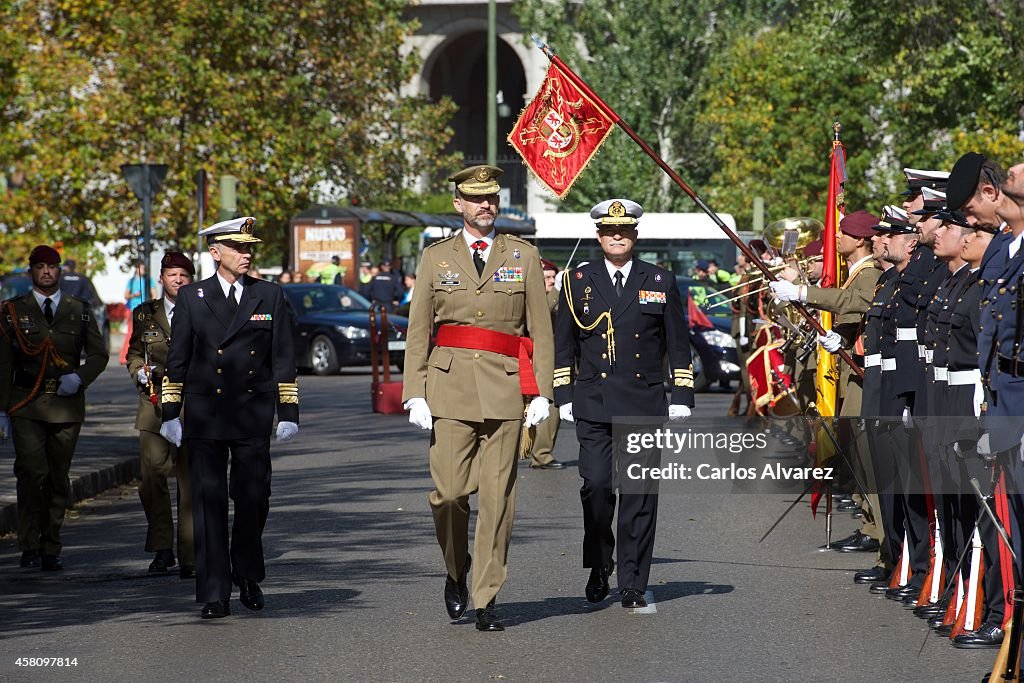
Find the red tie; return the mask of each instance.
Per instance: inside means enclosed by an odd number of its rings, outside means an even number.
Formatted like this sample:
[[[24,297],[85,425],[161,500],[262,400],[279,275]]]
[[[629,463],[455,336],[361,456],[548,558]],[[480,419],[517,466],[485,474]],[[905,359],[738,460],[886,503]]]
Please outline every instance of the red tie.
[[[487,246],[486,242],[482,240],[476,240],[471,246],[471,248],[479,252],[481,252],[485,250]]]

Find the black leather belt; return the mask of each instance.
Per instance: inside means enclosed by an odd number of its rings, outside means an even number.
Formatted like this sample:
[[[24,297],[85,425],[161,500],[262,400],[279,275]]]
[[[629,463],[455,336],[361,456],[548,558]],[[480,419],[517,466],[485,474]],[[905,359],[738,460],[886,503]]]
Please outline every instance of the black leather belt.
[[[1000,373],[1007,374],[1016,377],[1024,377],[1024,359],[1014,358],[1010,358],[1000,354],[998,356],[998,368]]]
[[[36,377],[28,373],[17,371],[14,373],[13,384],[16,386],[27,390],[31,390],[35,387],[36,381]],[[55,394],[59,383],[57,378],[45,378],[40,388],[42,393],[51,394]]]

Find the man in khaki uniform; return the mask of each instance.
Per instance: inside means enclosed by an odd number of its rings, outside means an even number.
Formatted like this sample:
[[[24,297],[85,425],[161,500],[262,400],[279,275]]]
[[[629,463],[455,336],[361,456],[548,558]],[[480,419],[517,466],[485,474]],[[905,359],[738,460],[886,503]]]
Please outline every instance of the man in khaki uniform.
[[[423,250],[417,274],[417,291],[412,301],[409,319],[403,399],[413,424],[431,430],[430,467],[436,490],[429,494],[437,535],[448,568],[444,596],[449,617],[459,619],[467,608],[469,594],[467,580],[472,560],[468,552],[469,495],[478,491],[478,512],[474,546],[476,558],[472,584],[477,630],[503,631],[494,608],[495,598],[507,577],[507,554],[514,514],[517,450],[524,410],[524,397],[531,397],[525,418],[528,427],[547,419],[552,393],[553,353],[552,331],[539,255],[535,247],[517,237],[496,234],[493,226],[498,211],[499,167],[473,166],[449,178],[455,185],[454,207],[464,217],[464,230]],[[532,345],[532,368],[524,352]],[[436,341],[429,347],[436,327]]]
[[[4,302],[0,321],[0,440],[13,434],[19,515],[18,542],[22,552],[21,567],[39,567],[46,571],[62,570],[60,534],[71,489],[68,473],[85,413],[84,389],[103,371],[110,357],[87,301],[60,292],[60,256],[55,249],[41,244],[30,253],[29,264],[33,289],[23,296]]]
[[[830,353],[844,347],[863,366],[863,347],[860,341],[864,314],[870,307],[881,272],[872,256],[873,226],[879,222],[877,217],[862,209],[845,216],[840,223],[837,250],[846,260],[848,275],[840,288],[798,287],[787,281],[770,284],[777,297],[786,300],[801,300],[809,306],[834,313],[833,331],[818,340]],[[864,510],[862,529],[832,545],[844,552],[885,550],[883,529],[876,517],[881,510],[867,446],[863,441],[863,431],[858,432],[848,451],[858,480],[867,488],[869,509]],[[846,363],[841,363],[839,388],[840,418],[855,418],[861,416],[862,381]],[[881,554],[876,574],[881,575],[883,566],[891,566],[891,560]],[[786,280],[795,279],[788,269],[781,273]]]
[[[557,407],[551,406],[549,418],[537,426],[536,432],[530,457],[532,469],[557,470],[564,469],[565,465],[554,458],[552,453],[556,440],[560,421]],[[553,325],[560,294],[555,285],[558,268],[555,263],[546,259],[541,259],[548,304],[551,314]]]
[[[162,574],[177,563],[174,554],[174,525],[167,478],[174,472],[177,477],[178,532],[177,539],[181,579],[196,578],[189,466],[186,447],[178,448],[159,435],[162,422],[159,397],[170,340],[171,322],[179,288],[194,281],[195,268],[191,260],[179,252],[167,252],[162,259],[160,278],[163,294],[161,298],[147,301],[136,307],[132,314],[133,326],[127,353],[127,369],[140,392],[135,428],[140,431],[141,479],[139,494],[148,522],[145,550],[156,554],[147,571]]]

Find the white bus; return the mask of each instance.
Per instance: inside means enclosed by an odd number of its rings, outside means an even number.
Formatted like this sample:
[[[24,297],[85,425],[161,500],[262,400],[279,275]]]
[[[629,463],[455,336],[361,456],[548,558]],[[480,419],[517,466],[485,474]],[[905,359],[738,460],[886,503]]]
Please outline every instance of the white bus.
[[[701,259],[714,259],[722,269],[729,270],[735,265],[737,250],[726,234],[705,213],[645,213],[639,221],[638,238],[634,253],[638,258],[664,266],[679,275],[690,275],[696,262]],[[533,240],[540,250],[542,256],[563,267],[601,258],[601,250],[596,238],[595,224],[588,213],[545,213],[535,215],[536,233]],[[735,221],[730,214],[718,214],[731,231],[735,231]],[[575,250],[571,264],[567,263]]]

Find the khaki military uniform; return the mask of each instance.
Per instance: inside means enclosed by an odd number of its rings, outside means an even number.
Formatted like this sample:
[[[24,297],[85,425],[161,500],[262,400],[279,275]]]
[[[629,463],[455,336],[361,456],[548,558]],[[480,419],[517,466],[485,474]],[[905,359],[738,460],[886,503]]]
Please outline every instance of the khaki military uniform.
[[[513,236],[497,234],[490,248],[482,274],[478,276],[469,247],[461,233],[425,248],[417,274],[417,288],[411,304],[405,360],[404,400],[425,397],[434,418],[429,464],[436,489],[429,496],[439,543],[443,551],[449,576],[458,577],[464,569],[468,547],[469,495],[478,491],[478,511],[472,568],[472,600],[479,609],[495,597],[507,577],[507,553],[514,515],[517,449],[524,408],[518,358],[491,351],[430,345],[435,326],[470,326],[517,336],[529,336],[533,342],[533,372],[541,396],[552,399],[553,351],[551,319],[538,250],[530,244]]]
[[[863,367],[863,349],[860,342],[865,314],[871,306],[882,271],[870,257],[855,267],[840,288],[828,288],[808,287],[805,302],[810,306],[834,313],[833,330],[843,338],[843,345]],[[840,437],[850,444],[849,453],[857,478],[865,487],[868,492],[861,533],[879,541],[882,551],[881,564],[890,564],[883,528],[878,517],[881,509],[877,484],[864,431],[856,429],[856,434],[845,434],[841,428]],[[840,362],[839,395],[841,399],[839,417],[846,418],[861,417],[862,381],[845,362]],[[861,498],[859,492],[853,497]]]
[[[141,481],[139,492],[148,523],[145,551],[171,550],[174,546],[174,525],[168,483],[171,474],[176,472],[178,517],[177,552],[181,566],[195,566],[189,464],[186,446],[176,447],[161,436],[159,432],[162,420],[159,401],[155,405],[150,398],[152,388],[158,400],[170,341],[170,323],[167,318],[163,298],[142,303],[132,312],[133,326],[126,358],[128,372],[140,393],[135,426],[140,432],[140,449]],[[152,386],[140,386],[137,381],[138,371],[145,365],[149,366]]]
[[[85,413],[85,390],[104,369],[108,361],[108,350],[87,302],[63,293],[49,324],[33,294],[29,294],[5,302],[0,317],[0,407],[10,415],[14,443],[19,515],[18,542],[22,552],[37,551],[44,555],[59,555],[62,547],[60,534],[71,491],[68,473]],[[59,377],[76,372],[82,380],[80,389],[71,396],[58,396]]]
[[[548,419],[542,422],[537,426],[531,454],[531,467],[539,467],[554,461],[552,452],[554,447],[560,422],[558,408],[552,404]],[[553,288],[547,294],[547,299],[552,318],[553,325],[560,295],[559,289]]]

